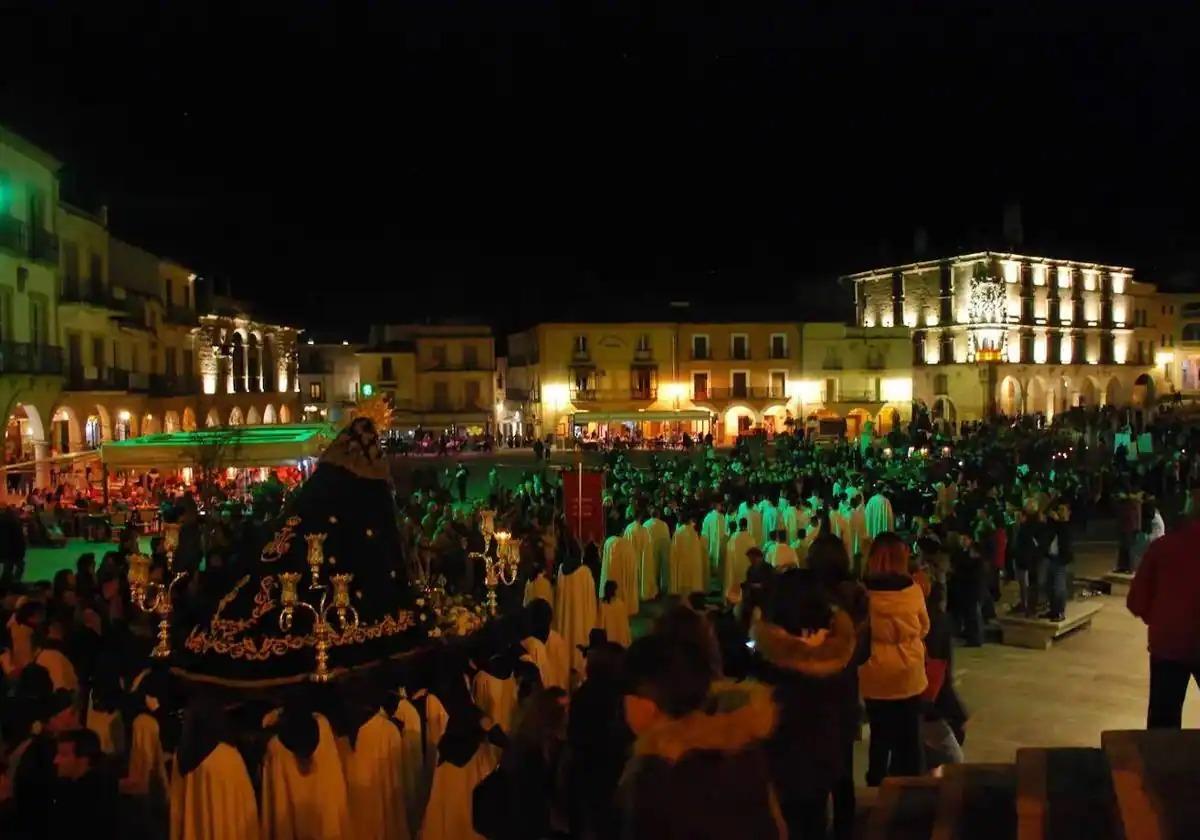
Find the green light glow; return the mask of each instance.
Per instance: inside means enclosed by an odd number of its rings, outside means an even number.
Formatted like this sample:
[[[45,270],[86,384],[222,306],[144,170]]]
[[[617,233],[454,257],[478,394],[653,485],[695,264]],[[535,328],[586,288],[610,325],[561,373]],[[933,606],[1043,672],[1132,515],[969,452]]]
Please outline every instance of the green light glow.
[[[373,384],[369,383],[364,383],[361,387],[361,392],[364,397],[369,397],[373,396],[374,392],[374,388]]]

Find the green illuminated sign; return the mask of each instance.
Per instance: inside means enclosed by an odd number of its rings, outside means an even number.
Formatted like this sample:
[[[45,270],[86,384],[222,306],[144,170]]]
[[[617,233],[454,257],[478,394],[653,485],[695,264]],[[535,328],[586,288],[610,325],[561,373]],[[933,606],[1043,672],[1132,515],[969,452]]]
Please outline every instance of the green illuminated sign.
[[[361,387],[361,392],[364,397],[371,397],[374,393],[374,388],[373,384],[369,383],[364,383]]]

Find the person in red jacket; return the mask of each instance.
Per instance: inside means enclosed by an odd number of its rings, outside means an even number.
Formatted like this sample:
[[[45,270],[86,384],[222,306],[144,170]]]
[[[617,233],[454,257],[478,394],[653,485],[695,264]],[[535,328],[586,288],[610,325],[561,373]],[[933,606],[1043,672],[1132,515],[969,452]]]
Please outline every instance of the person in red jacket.
[[[1194,550],[1200,539],[1200,519],[1193,519],[1183,527],[1154,541],[1147,550],[1133,580],[1127,599],[1128,609],[1147,624],[1150,659],[1150,689],[1147,728],[1180,728],[1183,705],[1190,677],[1200,683],[1200,577],[1200,564]]]

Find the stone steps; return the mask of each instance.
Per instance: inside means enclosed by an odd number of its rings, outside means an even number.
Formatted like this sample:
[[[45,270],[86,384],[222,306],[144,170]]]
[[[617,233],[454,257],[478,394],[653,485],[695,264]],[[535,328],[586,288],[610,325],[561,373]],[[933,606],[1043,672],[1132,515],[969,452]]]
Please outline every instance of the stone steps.
[[[1003,644],[1043,650],[1048,649],[1055,640],[1069,633],[1089,628],[1094,617],[1104,606],[1097,598],[1081,601],[1071,601],[1066,606],[1064,620],[1056,622],[1047,619],[1031,618],[1018,614],[999,615],[997,621],[1001,628]]]
[[[1187,840],[1200,837],[1200,730],[1114,731],[1102,733],[1100,748],[1027,748],[1018,750],[1013,764],[967,764],[946,766],[943,777],[888,778],[883,782],[860,836],[865,840]]]

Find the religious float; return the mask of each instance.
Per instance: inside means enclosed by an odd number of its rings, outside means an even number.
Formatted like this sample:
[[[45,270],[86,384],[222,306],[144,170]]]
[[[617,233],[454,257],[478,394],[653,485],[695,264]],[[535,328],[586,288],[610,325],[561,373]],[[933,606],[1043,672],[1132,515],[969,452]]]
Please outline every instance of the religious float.
[[[189,628],[172,623],[172,590],[184,584],[185,574],[172,572],[160,583],[151,583],[147,558],[133,558],[128,575],[135,604],[159,617],[158,643],[152,655],[168,665],[183,683],[246,692],[270,690],[285,686],[347,679],[382,665],[402,663],[425,672],[447,646],[466,645],[486,621],[495,618],[495,587],[516,582],[517,541],[493,530],[491,517],[484,517],[484,562],[489,593],[485,601],[450,596],[420,563],[406,564],[401,547],[386,453],[381,448],[372,411],[362,409],[322,452],[310,477],[293,493],[260,557],[232,583],[209,614]],[[178,530],[164,534],[169,558],[177,545]]]

